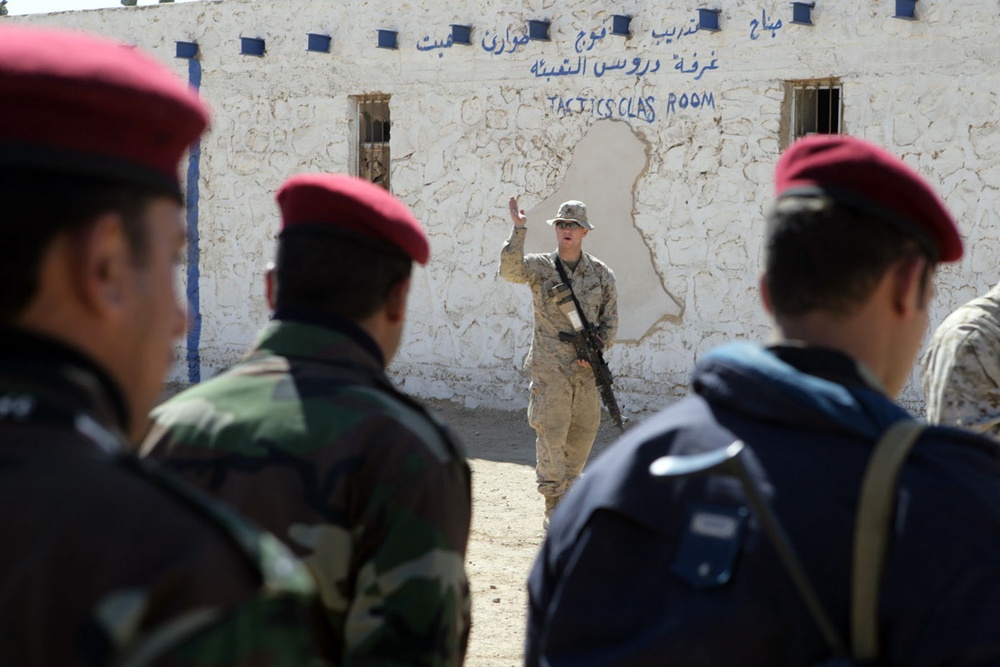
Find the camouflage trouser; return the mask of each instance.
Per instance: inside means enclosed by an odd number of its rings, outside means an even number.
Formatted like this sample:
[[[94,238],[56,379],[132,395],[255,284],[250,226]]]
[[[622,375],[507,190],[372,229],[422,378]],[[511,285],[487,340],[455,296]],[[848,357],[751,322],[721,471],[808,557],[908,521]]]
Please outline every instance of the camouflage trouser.
[[[547,510],[553,508],[580,474],[590,453],[600,422],[600,408],[599,397],[592,370],[585,367],[575,367],[571,379],[556,373],[532,378],[528,411],[529,423],[536,432],[536,479],[538,491],[545,497]]]

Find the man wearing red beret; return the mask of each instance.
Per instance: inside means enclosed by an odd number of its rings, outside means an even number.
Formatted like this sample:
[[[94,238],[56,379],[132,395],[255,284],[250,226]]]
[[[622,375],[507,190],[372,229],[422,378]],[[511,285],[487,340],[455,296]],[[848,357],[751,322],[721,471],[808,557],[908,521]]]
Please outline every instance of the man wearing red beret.
[[[282,217],[275,267],[267,273],[267,298],[275,313],[244,360],[228,371],[171,399],[153,412],[155,423],[143,447],[191,482],[229,502],[279,536],[304,557],[317,579],[336,641],[336,664],[458,666],[464,659],[470,625],[470,597],[464,566],[471,514],[471,479],[463,448],[444,425],[393,386],[384,371],[398,349],[404,325],[412,264],[428,262],[430,246],[421,226],[406,207],[383,188],[347,175],[305,174],[290,177],[276,194]]]
[[[819,663],[911,665],[1000,665],[1000,456],[992,441],[954,428],[922,426],[893,401],[905,384],[927,325],[936,264],[959,259],[963,248],[953,219],[928,184],[902,161],[870,143],[848,136],[803,138],[782,154],[775,171],[776,201],[768,215],[762,298],[779,334],[772,346],[734,342],[700,358],[692,379],[692,394],[634,429],[599,457],[557,510],[530,577],[526,664],[553,666],[700,665],[799,666]],[[893,446],[876,445],[891,429]],[[917,440],[897,438],[902,429]]]
[[[168,70],[131,47],[81,34],[0,26],[0,360],[0,535],[0,664],[20,666],[142,664],[289,665],[320,664],[317,640],[329,635],[320,621],[318,598],[307,569],[273,537],[262,534],[213,501],[121,450],[145,431],[148,411],[158,398],[175,339],[185,331],[186,316],[174,290],[175,266],[185,241],[177,168],[185,150],[205,129],[209,115],[197,96]]]

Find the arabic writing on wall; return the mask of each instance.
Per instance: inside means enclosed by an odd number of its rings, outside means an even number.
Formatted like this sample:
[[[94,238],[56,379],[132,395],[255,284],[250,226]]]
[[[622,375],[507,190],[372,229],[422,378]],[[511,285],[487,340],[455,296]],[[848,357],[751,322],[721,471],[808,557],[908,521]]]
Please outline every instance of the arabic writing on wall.
[[[446,40],[432,42],[429,36],[425,36],[416,45],[417,50],[422,51],[428,51],[447,48],[451,48],[453,45],[453,37],[449,34]],[[439,52],[437,56],[443,57],[443,52]]]
[[[750,31],[749,35],[751,40],[757,40],[760,36],[759,30],[770,31],[772,39],[777,36],[777,31],[782,28],[782,21],[779,19],[773,23],[769,23],[766,10],[761,9],[761,18],[759,21],[755,18],[750,21]]]
[[[512,35],[509,26],[502,35],[492,30],[486,30],[480,44],[483,50],[495,56],[515,53],[530,41],[530,35],[526,32],[520,35]],[[658,31],[654,29],[650,33],[655,46],[678,43],[682,38],[699,32],[698,19],[691,18],[687,24]],[[749,23],[750,28],[749,35],[751,40],[758,40],[763,32],[769,32],[772,39],[776,38],[778,32],[783,26],[781,19],[769,20],[766,10],[762,9],[760,19],[754,18]],[[608,36],[607,27],[602,27],[600,31],[592,30],[583,30],[579,32],[574,43],[574,52],[581,55],[594,49],[597,44]],[[424,36],[416,45],[417,50],[430,51],[450,48],[454,45],[452,36],[448,35],[445,39],[431,41],[430,36]],[[685,72],[697,71],[696,67]],[[609,66],[604,69],[616,69]],[[441,58],[444,53],[437,53]],[[674,59],[680,58],[676,53]]]
[[[555,77],[588,77],[601,78],[614,74],[639,77],[672,72],[690,76],[692,81],[701,81],[707,72],[719,70],[719,60],[714,49],[706,57],[699,58],[698,52],[674,53],[669,61],[640,54],[633,57],[600,58],[593,50],[609,36],[607,27],[596,30],[579,30],[573,45],[575,55],[550,64],[545,58],[536,58],[529,69],[534,78],[543,78],[548,81]],[[560,94],[548,96],[551,112],[559,116],[583,114],[596,118],[636,119],[649,123],[682,111],[704,109],[716,110],[715,93],[702,91],[668,92],[665,97],[646,95],[600,97],[590,95],[578,96]],[[516,53],[531,41],[528,32],[513,34],[508,27],[504,32],[486,30],[480,42],[481,49],[495,56]],[[699,24],[693,17],[687,23],[650,33],[654,46],[676,45],[685,37],[689,38],[699,32]],[[782,21],[769,21],[766,10],[761,10],[761,16],[750,21],[750,39],[755,40],[768,33],[774,38],[782,27]],[[435,41],[426,35],[417,45],[417,49],[423,51],[437,50],[440,58],[443,54],[441,50],[453,47],[452,37]]]
[[[599,78],[612,71],[620,71],[625,74],[640,77],[658,72],[661,66],[659,58],[652,61],[647,58],[637,57],[630,59],[617,59],[613,61],[594,61],[591,69],[587,56],[577,56],[575,61],[565,57],[559,65],[547,65],[546,59],[536,59],[529,71],[537,78],[547,78],[562,76],[586,76],[590,74]],[[715,51],[711,51],[711,61],[703,65],[698,62],[697,53],[692,54],[692,59],[685,66],[685,58],[674,53],[675,62],[673,69],[683,74],[694,74],[694,80],[700,80],[706,71],[718,69],[718,60],[715,56]]]
[[[502,39],[498,33],[494,33],[490,30],[486,31],[481,42],[482,48],[496,56],[506,53],[511,54],[516,52],[518,48],[528,43],[530,36],[526,33],[520,37],[515,36],[511,37],[509,27]],[[487,46],[487,39],[490,39],[490,46]]]
[[[651,35],[655,41],[655,45],[670,44],[681,39],[681,38],[698,32],[699,28],[697,20],[692,18],[689,25],[685,27],[680,26],[663,31],[659,33],[655,30],[651,30]]]

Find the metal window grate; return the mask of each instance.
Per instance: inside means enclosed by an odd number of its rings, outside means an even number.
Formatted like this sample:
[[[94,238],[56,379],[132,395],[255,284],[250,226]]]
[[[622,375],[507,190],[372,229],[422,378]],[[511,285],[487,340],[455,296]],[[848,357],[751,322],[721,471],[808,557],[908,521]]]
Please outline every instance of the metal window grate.
[[[823,80],[797,83],[793,84],[792,126],[793,140],[811,134],[841,134],[842,104],[841,86],[835,79]]]
[[[381,95],[371,95],[357,98],[358,148],[357,175],[389,190],[390,185],[390,134],[391,124],[389,104],[389,96]]]

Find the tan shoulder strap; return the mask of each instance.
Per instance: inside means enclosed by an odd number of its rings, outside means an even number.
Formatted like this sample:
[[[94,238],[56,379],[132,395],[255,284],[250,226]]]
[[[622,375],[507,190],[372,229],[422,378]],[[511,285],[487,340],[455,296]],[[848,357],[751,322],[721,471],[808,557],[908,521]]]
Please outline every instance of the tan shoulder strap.
[[[921,422],[906,419],[891,426],[878,441],[863,477],[855,527],[852,581],[851,637],[853,658],[861,662],[873,661],[878,655],[878,603],[888,542],[895,503],[899,470],[924,426]]]

